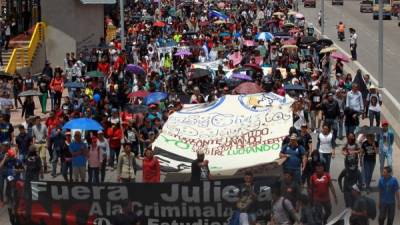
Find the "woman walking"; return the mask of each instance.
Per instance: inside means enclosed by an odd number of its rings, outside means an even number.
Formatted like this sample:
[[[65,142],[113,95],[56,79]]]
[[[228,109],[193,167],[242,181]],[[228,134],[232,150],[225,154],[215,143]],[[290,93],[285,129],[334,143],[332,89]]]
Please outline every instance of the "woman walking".
[[[336,146],[334,136],[330,128],[327,124],[323,124],[322,131],[318,136],[317,148],[320,154],[320,158],[325,162],[324,167],[324,171],[328,172],[330,171],[330,167],[331,159],[335,157],[335,148]]]
[[[57,108],[56,108],[57,110],[61,105],[61,100],[62,94],[64,87],[64,81],[62,77],[60,72],[59,71],[55,73],[55,77],[52,80],[50,84],[50,88],[52,92],[54,95],[54,104]]]
[[[110,149],[109,144],[107,140],[104,136],[104,135],[103,131],[98,131],[97,136],[97,145],[100,150],[102,155],[102,159],[100,171],[100,181],[103,182],[105,181],[106,168],[107,162],[107,158],[108,158],[110,153]]]
[[[159,183],[160,181],[160,164],[156,156],[155,158],[154,155],[152,148],[146,148],[145,152],[145,156],[143,159],[143,182],[146,183]]]
[[[92,142],[90,146],[88,157],[88,182],[91,183],[98,183],[100,179],[99,178],[99,174],[101,165],[103,161],[103,154],[98,145],[97,144],[97,139],[96,137],[92,137]]]

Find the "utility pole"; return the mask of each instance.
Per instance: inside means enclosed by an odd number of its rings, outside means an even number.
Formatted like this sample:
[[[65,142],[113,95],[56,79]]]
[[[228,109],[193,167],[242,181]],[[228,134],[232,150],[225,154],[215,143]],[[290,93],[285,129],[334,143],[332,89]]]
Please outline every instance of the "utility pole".
[[[379,0],[379,31],[378,29],[379,34],[378,39],[379,39],[378,48],[378,73],[379,79],[378,77],[379,83],[379,88],[383,88],[383,0]]]
[[[324,35],[325,23],[325,17],[324,12],[325,14],[324,9],[324,0],[321,0],[321,34]]]
[[[124,2],[123,0],[119,0],[120,16],[120,32],[121,46],[124,51],[125,48],[125,34],[124,17]]]

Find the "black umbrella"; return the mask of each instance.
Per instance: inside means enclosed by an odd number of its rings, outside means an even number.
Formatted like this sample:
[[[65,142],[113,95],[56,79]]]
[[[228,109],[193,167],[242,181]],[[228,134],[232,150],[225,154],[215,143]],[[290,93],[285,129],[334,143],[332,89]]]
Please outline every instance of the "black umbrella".
[[[148,111],[148,107],[144,105],[128,105],[126,108],[126,110],[130,113],[147,113]]]
[[[301,40],[301,44],[305,44],[305,45],[314,43],[318,40],[314,37],[312,36],[306,36]]]
[[[40,92],[32,90],[29,90],[27,91],[22,92],[17,96],[22,97],[35,96],[39,96],[44,95]]]
[[[327,38],[322,38],[318,40],[317,43],[321,45],[328,46],[333,45],[333,41],[331,39]]]
[[[206,69],[196,68],[192,70],[191,73],[190,79],[194,79],[204,77],[211,75],[211,72],[208,70]]]
[[[371,134],[380,134],[381,132],[381,128],[376,126],[368,127],[370,126],[362,126],[364,127],[360,127],[359,131],[356,133],[361,134],[366,134],[364,135]]]
[[[289,91],[290,90],[299,91],[303,91],[307,90],[301,85],[295,84],[286,84],[288,85],[284,85],[285,90]]]
[[[0,79],[9,79],[9,80],[13,79],[13,76],[10,74],[4,71],[0,71]]]

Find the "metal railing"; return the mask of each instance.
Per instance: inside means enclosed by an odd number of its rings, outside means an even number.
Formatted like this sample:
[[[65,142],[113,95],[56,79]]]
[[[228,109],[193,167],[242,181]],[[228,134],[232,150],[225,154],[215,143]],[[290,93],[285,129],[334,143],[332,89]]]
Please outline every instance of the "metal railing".
[[[13,51],[6,67],[5,72],[11,74],[15,74],[16,70],[19,68],[30,67],[32,64],[33,58],[37,49],[39,44],[44,41],[46,24],[44,22],[40,22],[36,24],[35,28],[28,46],[26,47],[13,49]]]

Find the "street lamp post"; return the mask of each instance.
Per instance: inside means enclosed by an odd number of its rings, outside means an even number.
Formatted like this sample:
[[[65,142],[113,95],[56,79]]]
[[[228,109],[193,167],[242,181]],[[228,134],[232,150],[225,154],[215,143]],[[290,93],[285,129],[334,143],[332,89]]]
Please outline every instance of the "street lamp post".
[[[124,18],[124,2],[123,0],[119,0],[120,16],[120,33],[121,45],[122,49],[125,49],[125,35]]]
[[[324,12],[325,14],[324,9],[324,0],[321,0],[321,34],[324,35],[325,23],[325,17]]]
[[[379,0],[379,29],[378,34],[379,32],[378,40],[379,38],[378,49],[378,73],[379,79],[378,77],[379,83],[379,88],[383,88],[383,0]]]

